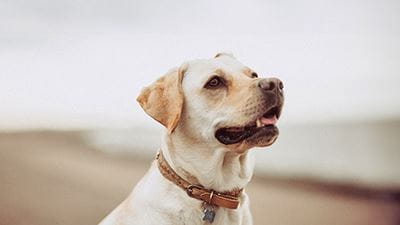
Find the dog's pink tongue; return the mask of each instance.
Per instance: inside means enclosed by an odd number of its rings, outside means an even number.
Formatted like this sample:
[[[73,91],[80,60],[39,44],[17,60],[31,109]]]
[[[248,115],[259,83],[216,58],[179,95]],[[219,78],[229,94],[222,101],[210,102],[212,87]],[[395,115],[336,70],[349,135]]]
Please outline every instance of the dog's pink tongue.
[[[269,118],[262,117],[261,119],[261,123],[265,125],[275,125],[277,122],[277,118],[274,114],[274,116]]]

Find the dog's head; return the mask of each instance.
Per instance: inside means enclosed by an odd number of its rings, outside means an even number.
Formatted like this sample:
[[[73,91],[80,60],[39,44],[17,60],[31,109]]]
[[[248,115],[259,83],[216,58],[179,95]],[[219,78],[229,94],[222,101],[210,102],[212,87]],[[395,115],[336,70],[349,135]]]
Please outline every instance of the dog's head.
[[[249,68],[243,65],[230,54],[218,54],[213,59],[196,60],[185,63],[178,69],[174,69],[143,90],[137,100],[148,114],[167,128],[171,135],[177,127],[189,138],[196,142],[206,142],[212,145],[223,145],[235,151],[241,152],[255,146],[270,146],[276,139],[279,133],[276,123],[280,116],[284,100],[283,93],[283,84],[278,78],[259,78],[257,74]]]

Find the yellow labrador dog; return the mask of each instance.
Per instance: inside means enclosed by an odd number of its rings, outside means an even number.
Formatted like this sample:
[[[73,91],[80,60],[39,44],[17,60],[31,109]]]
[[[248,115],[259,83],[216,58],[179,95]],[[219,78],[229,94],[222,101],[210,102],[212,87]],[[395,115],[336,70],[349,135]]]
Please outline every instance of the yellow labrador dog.
[[[255,72],[242,64],[230,54],[220,53],[215,58],[188,61],[179,68],[174,69],[143,90],[137,100],[147,114],[166,127],[162,140],[160,151],[148,172],[136,186],[128,198],[124,201],[99,224],[104,225],[202,225],[206,224],[223,225],[252,225],[252,218],[249,207],[249,199],[244,189],[252,177],[254,161],[249,152],[249,148],[270,146],[276,140],[279,132],[276,123],[280,116],[284,99],[282,82],[276,78],[259,78]]]

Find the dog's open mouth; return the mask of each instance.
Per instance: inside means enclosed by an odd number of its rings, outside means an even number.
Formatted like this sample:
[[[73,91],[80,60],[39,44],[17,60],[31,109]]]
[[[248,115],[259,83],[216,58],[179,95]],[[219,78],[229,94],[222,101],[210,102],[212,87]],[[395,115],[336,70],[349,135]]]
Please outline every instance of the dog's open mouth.
[[[276,135],[279,131],[275,125],[280,117],[282,107],[280,104],[279,106],[275,106],[271,108],[265,113],[260,117],[246,125],[241,127],[229,127],[221,128],[216,131],[215,136],[220,142],[227,145],[232,144],[238,143],[253,136],[257,134],[264,135]]]

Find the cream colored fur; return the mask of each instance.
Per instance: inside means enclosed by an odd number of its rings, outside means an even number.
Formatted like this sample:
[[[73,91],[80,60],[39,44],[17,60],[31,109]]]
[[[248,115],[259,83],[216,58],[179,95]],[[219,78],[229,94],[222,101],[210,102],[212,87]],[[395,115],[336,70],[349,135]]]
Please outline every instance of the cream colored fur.
[[[138,99],[141,105],[147,113],[166,127],[162,140],[161,148],[169,164],[180,176],[187,180],[221,192],[230,191],[236,188],[245,188],[252,176],[254,161],[249,149],[255,146],[245,142],[232,145],[224,145],[217,141],[214,135],[218,127],[229,125],[243,125],[252,118],[251,112],[256,108],[259,101],[260,95],[255,87],[257,79],[251,77],[251,70],[236,60],[233,56],[226,54],[218,54],[216,58],[192,61],[185,63],[178,69],[174,69],[150,86],[144,89]],[[123,202],[99,224],[104,225],[201,225],[206,224],[202,219],[203,214],[200,201],[189,197],[183,190],[163,177],[158,170],[157,166],[154,162],[145,176],[141,179],[127,199]],[[248,195],[245,190],[241,197],[241,203],[237,210],[218,208],[213,225],[252,225],[252,217],[250,212]],[[228,85],[229,89],[210,93],[202,87],[214,73],[223,74],[229,81]]]

